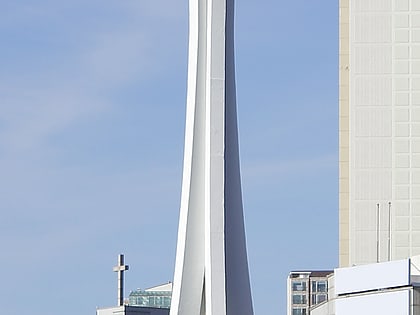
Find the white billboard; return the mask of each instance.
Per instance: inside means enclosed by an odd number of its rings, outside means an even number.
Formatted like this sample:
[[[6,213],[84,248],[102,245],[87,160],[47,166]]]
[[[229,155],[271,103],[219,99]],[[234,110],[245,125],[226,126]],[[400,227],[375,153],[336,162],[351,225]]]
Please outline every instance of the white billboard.
[[[341,297],[336,300],[336,315],[370,315],[374,314],[387,315],[410,315],[410,289],[406,289],[402,291],[395,291],[383,293],[373,293],[365,295],[361,295],[346,297]]]
[[[335,289],[337,295],[361,292],[380,289],[390,288],[408,285],[410,284],[410,262],[409,258],[404,260],[395,261],[344,268],[335,269]]]

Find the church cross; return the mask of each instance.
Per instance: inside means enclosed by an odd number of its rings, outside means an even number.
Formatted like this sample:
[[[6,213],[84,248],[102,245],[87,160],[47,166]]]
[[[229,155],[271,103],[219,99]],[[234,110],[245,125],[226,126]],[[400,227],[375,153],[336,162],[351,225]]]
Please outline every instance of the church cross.
[[[114,267],[113,266],[113,271],[118,273],[118,306],[123,306],[124,286],[124,271],[130,270],[128,265],[124,265],[124,255],[122,254],[118,256],[118,265]]]

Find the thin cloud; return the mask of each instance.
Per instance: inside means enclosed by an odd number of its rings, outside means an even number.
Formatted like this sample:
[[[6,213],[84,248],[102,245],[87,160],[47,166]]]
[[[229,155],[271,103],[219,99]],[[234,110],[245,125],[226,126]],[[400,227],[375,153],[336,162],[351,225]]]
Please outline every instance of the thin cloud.
[[[83,80],[93,82],[98,87],[114,87],[124,83],[136,77],[140,77],[147,78],[147,71],[152,71],[151,67],[147,67],[152,63],[157,62],[150,53],[149,47],[154,44],[145,35],[142,31],[134,32],[123,29],[118,31],[104,32],[95,36],[93,45],[83,53],[82,62],[85,66],[85,70],[87,77]]]
[[[327,170],[336,170],[338,163],[338,157],[335,152],[325,155],[312,157],[305,159],[282,160],[270,161],[260,161],[249,164],[245,164],[242,168],[244,177],[250,178],[273,177],[294,175],[301,174],[307,174]]]
[[[104,103],[93,102],[86,96],[74,94],[69,91],[60,92],[56,90],[47,90],[45,91],[36,91],[30,92],[26,91],[21,97],[17,96],[11,99],[2,99],[2,105],[0,105],[1,121],[3,126],[0,132],[0,149],[4,152],[13,153],[36,149],[41,149],[50,136],[74,123],[79,119],[87,115],[97,112],[103,111],[108,108],[108,104]]]

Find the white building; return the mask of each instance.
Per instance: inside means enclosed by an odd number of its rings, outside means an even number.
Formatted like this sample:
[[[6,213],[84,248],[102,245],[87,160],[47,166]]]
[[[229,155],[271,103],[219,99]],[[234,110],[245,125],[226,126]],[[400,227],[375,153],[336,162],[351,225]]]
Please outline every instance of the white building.
[[[339,139],[340,165],[339,172],[340,186],[339,190],[340,236],[340,266],[343,267],[405,258],[420,254],[420,0],[340,0],[340,122]]]
[[[420,0],[340,0],[339,89],[339,258],[340,267],[328,281],[328,291],[329,301],[309,309],[311,315],[365,315],[370,314],[393,315],[420,315],[419,255],[420,251]]]
[[[311,315],[369,315],[373,314],[390,315],[420,315],[420,255],[412,258],[402,260],[344,268],[339,268],[334,271],[334,277],[330,277],[329,301],[319,305],[309,311]]]

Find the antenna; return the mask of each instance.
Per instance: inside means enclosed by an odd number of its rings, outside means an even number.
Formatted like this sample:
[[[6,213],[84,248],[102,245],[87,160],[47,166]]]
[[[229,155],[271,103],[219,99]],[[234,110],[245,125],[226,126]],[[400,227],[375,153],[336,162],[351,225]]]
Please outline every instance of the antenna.
[[[376,230],[377,230],[376,240],[377,246],[377,263],[379,263],[379,241],[380,243],[379,236],[380,236],[379,233],[379,229],[380,225],[379,218],[380,205],[378,202],[377,207],[377,217],[376,215],[377,226]]]
[[[389,202],[388,205],[388,238],[388,261],[392,260],[391,259],[391,202]]]

